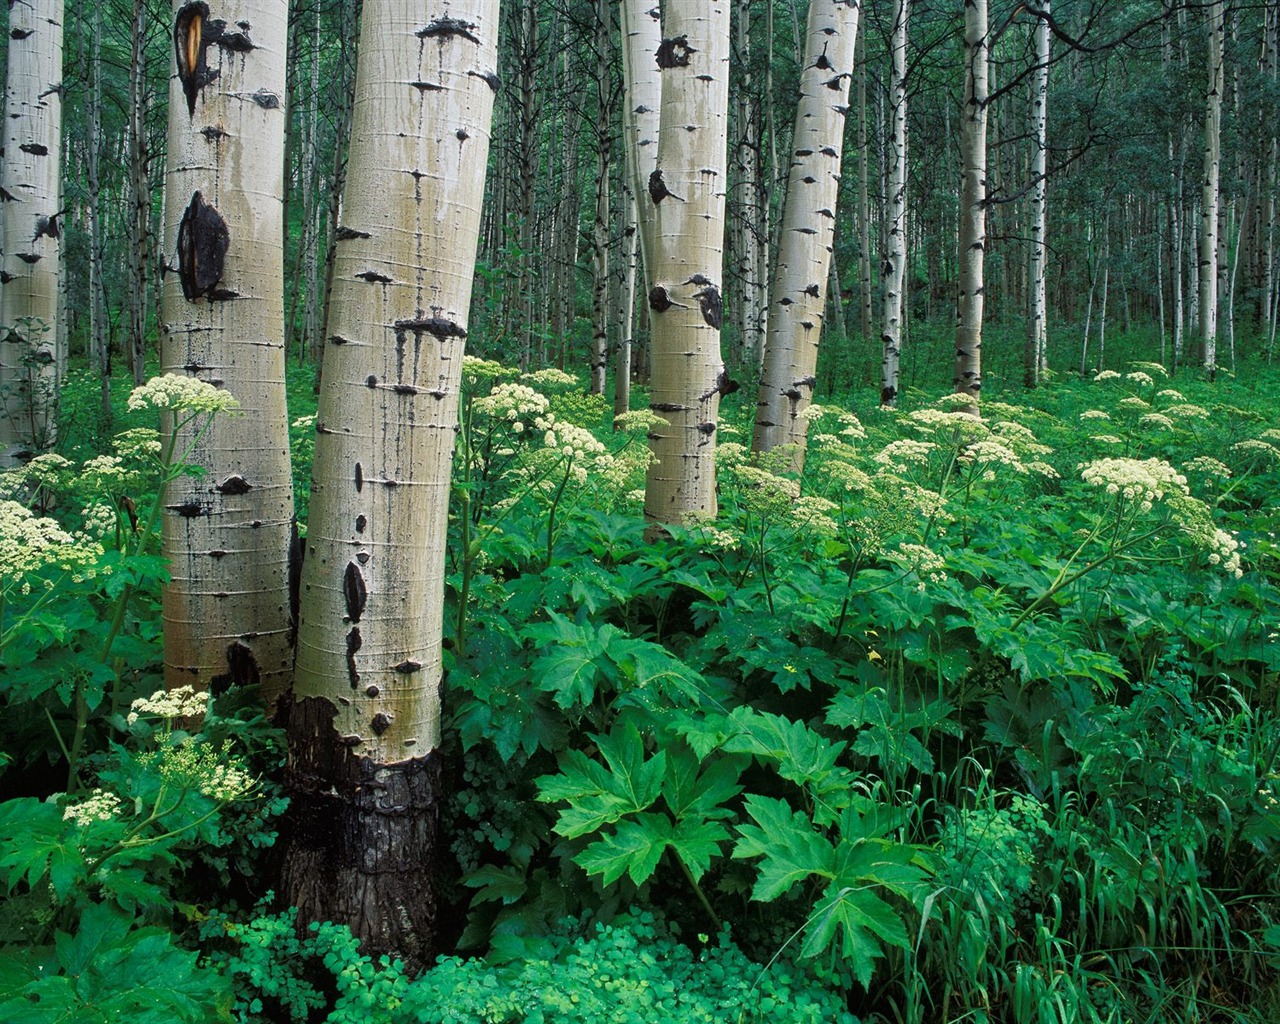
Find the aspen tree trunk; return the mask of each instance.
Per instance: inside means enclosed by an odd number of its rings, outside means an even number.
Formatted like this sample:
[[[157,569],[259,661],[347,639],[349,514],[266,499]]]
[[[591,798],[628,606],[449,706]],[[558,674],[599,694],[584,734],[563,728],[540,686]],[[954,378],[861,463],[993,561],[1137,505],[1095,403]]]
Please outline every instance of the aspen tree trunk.
[[[958,251],[959,284],[954,385],[956,392],[969,395],[973,400],[971,410],[976,414],[981,385],[981,355],[986,233],[987,158],[986,133],[988,85],[988,49],[987,0],[964,0],[964,83],[962,129],[962,159]]]
[[[614,417],[630,411],[630,397],[631,369],[639,240],[637,220],[637,201],[630,189],[626,187],[624,205],[626,212],[624,235],[626,253],[623,276],[620,285],[620,295],[618,333],[618,346],[615,363],[614,402]]]
[[[57,348],[59,309],[59,276],[63,212],[60,207],[59,171],[61,151],[63,3],[59,0],[26,0],[11,6],[3,140],[3,189],[0,193],[5,246],[0,304],[0,466],[23,461],[56,442],[60,358]]]
[[[149,167],[151,158],[146,135],[146,112],[149,106],[149,97],[145,82],[146,68],[148,11],[142,0],[134,0],[132,24],[128,98],[129,110],[129,192],[130,218],[128,227],[130,256],[128,331],[126,341],[129,367],[135,384],[142,384],[146,378],[147,282],[150,276],[150,231],[152,208]]]
[[[898,0],[895,9],[891,42],[891,75],[889,85],[890,121],[888,194],[886,198],[886,246],[881,265],[882,299],[881,335],[882,354],[881,375],[881,407],[894,408],[898,400],[902,333],[903,299],[906,264],[906,196],[908,180],[907,145],[907,98],[906,85],[909,0]]]
[[[753,90],[756,84],[751,69],[751,0],[739,0],[735,7],[737,15],[736,33],[737,55],[744,71],[737,97],[735,155],[737,165],[734,186],[735,191],[737,278],[740,283],[739,322],[742,364],[753,367],[759,365],[765,342],[763,325],[767,300],[767,282],[768,268],[763,261],[762,225],[765,221],[768,191],[762,177],[761,105]]]
[[[859,199],[858,203],[860,307],[861,336],[865,343],[872,339],[873,297],[872,287],[873,263],[871,244],[868,144],[868,111],[866,97],[867,71],[865,53],[865,32],[859,33],[856,45],[856,58],[859,63],[857,75],[857,101],[859,116],[858,138],[859,156]]]
[[[1044,16],[1037,18],[1035,29],[1036,72],[1033,83],[1033,104],[1034,136],[1030,170],[1032,183],[1030,236],[1028,337],[1024,357],[1024,382],[1027,387],[1037,387],[1047,364],[1047,332],[1046,245],[1047,102],[1050,50],[1048,18],[1050,14],[1050,0],[1041,0],[1040,10]]]
[[[1272,330],[1272,296],[1275,290],[1275,256],[1277,213],[1277,136],[1273,122],[1269,130],[1265,153],[1265,176],[1264,193],[1258,232],[1263,239],[1262,264],[1262,299],[1260,304],[1263,333],[1269,336]],[[1280,38],[1280,6],[1271,1],[1266,7],[1264,18],[1264,46],[1263,69],[1274,89],[1280,69]]]
[[[1218,271],[1220,241],[1219,226],[1221,140],[1221,110],[1225,79],[1223,48],[1225,28],[1223,0],[1212,0],[1207,9],[1208,49],[1208,78],[1204,132],[1200,243],[1199,253],[1200,327],[1203,365],[1211,381],[1215,376],[1217,367]]]
[[[89,134],[87,158],[89,234],[88,275],[91,361],[98,371],[100,379],[102,419],[104,425],[109,431],[112,417],[111,397],[111,352],[103,289],[104,234],[102,225],[101,182],[99,170],[99,152],[101,145],[102,88],[101,79],[101,5],[94,5],[93,44],[88,119]]]
[[[499,4],[492,0],[366,0],[363,13],[349,168],[339,229],[331,325],[319,408],[307,554],[301,577],[301,615],[293,705],[288,712],[291,845],[285,857],[285,893],[306,921],[331,920],[348,924],[371,953],[394,951],[419,967],[431,959],[438,899],[435,865],[441,780],[439,745],[443,593],[451,460],[495,90]]]
[[[624,92],[623,136],[626,167],[637,206],[638,239],[644,274],[643,282],[646,295],[653,284],[652,260],[656,255],[655,231],[656,223],[651,204],[646,201],[650,179],[657,166],[659,125],[662,96],[661,72],[654,57],[662,41],[660,9],[652,0],[621,0],[620,9]]]
[[[539,139],[537,129],[542,103],[537,97],[537,70],[540,46],[535,0],[514,0],[518,5],[517,54],[519,73],[519,155],[520,189],[517,270],[514,289],[508,293],[508,299],[517,306],[516,328],[520,343],[520,369],[526,371],[533,356],[534,272],[535,187],[539,162]]]
[[[171,482],[162,521],[162,548],[172,576],[163,593],[165,679],[170,688],[187,685],[219,692],[232,685],[260,685],[268,709],[288,687],[292,666],[292,621],[289,593],[293,500],[284,376],[283,223],[284,92],[288,0],[174,0],[175,65],[170,84],[164,239],[169,255],[160,293],[161,372],[190,375],[227,389],[241,404],[241,415],[219,417],[199,440],[191,429],[178,436],[176,447],[204,472]]]
[[[768,335],[757,404],[753,450],[764,452],[784,444],[792,446],[791,462],[797,472],[803,468],[808,422],[801,414],[811,404],[816,382],[816,366],[833,245],[842,148],[859,15],[859,0],[813,0],[809,9],[804,63],[792,145],[793,153],[776,267],[771,281]]]
[[[716,508],[714,455],[719,400],[726,381],[721,353],[723,245],[727,179],[727,129],[729,34],[729,0],[669,0],[664,9],[663,36],[654,56],[662,72],[662,98],[657,165],[648,182],[649,210],[655,226],[649,305],[652,328],[651,408],[669,422],[650,433],[654,457],[646,479],[645,518],[652,524],[679,523],[689,514],[715,516]]]
[[[608,292],[609,266],[610,185],[613,113],[609,6],[607,0],[596,0],[595,59],[597,63],[597,116],[594,128],[596,148],[595,173],[595,216],[592,228],[592,356],[590,366],[590,393],[604,396],[609,355],[608,333],[609,311]]]

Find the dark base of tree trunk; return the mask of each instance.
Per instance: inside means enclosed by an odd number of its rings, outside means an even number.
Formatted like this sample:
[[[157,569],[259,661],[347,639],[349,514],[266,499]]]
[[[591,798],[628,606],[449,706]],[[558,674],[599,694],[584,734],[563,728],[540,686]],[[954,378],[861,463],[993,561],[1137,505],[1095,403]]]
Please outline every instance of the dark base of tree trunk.
[[[439,903],[436,872],[441,791],[441,759],[438,751],[399,763],[383,764],[355,755],[334,729],[335,707],[323,698],[306,698],[295,703],[286,698],[281,711],[288,732],[289,752],[286,785],[291,802],[286,818],[282,871],[283,894],[290,905],[298,907],[300,929],[317,920],[349,925],[368,955],[394,954],[414,971],[428,966],[436,953],[435,924]]]

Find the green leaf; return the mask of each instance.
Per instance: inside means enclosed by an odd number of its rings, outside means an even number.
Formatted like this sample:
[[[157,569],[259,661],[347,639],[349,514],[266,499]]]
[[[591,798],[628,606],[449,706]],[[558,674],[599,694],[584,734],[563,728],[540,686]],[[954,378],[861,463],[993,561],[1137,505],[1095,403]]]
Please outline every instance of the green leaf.
[[[620,822],[615,833],[590,845],[573,859],[591,875],[601,875],[604,885],[614,884],[625,872],[637,886],[652,876],[664,851],[672,838],[671,822],[664,814],[644,813]]]
[[[767,902],[785,894],[797,883],[814,874],[827,879],[834,877],[834,849],[827,840],[815,832],[813,824],[806,815],[793,811],[788,803],[782,800],[751,794],[746,798],[746,810],[758,825],[738,825],[740,836],[732,855],[736,860],[761,856],[760,873],[752,894],[753,899]]]
[[[729,832],[720,823],[712,821],[700,821],[687,818],[678,822],[670,837],[670,846],[683,862],[695,880],[700,880],[710,867],[712,859],[722,854],[721,843],[730,840]]]
[[[554,830],[567,838],[576,838],[594,831],[629,814],[644,810],[654,802],[660,793],[666,768],[666,754],[660,751],[651,759],[645,761],[643,740],[633,724],[616,728],[608,737],[592,736],[608,765],[608,769],[577,751],[568,752],[560,759],[561,775],[538,778],[539,800],[545,802],[564,800],[571,805],[561,813]]]
[[[838,934],[841,941],[840,954],[851,964],[856,978],[865,988],[869,987],[875,960],[885,955],[882,943],[907,948],[909,941],[903,920],[890,905],[868,890],[839,885],[834,881],[828,888],[811,916],[801,952],[805,956],[813,956],[826,951]]]
[[[737,782],[742,770],[741,758],[718,758],[700,772],[698,758],[685,743],[677,741],[667,745],[667,769],[662,792],[665,802],[677,821],[690,817],[720,816],[729,812],[722,805],[737,796],[742,791]]]
[[[472,904],[476,905],[487,902],[500,901],[505,905],[510,905],[522,899],[529,888],[524,872],[509,866],[486,865],[464,876],[463,882],[465,886],[479,890],[472,899]]]

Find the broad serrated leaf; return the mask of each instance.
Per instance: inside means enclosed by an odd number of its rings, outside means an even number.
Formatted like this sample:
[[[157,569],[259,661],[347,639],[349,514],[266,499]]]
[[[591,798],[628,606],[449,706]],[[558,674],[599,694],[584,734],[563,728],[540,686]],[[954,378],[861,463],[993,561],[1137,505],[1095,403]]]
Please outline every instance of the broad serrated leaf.
[[[567,838],[576,838],[594,831],[629,814],[644,810],[654,802],[660,793],[666,766],[666,755],[661,751],[646,763],[643,741],[637,729],[631,724],[615,729],[608,737],[592,736],[607,764],[607,768],[578,751],[571,751],[561,757],[561,775],[540,777],[537,781],[539,792],[538,799],[544,802],[563,800],[571,805],[560,813],[554,830]]]
[[[660,793],[666,766],[666,752],[660,751],[646,763],[644,756],[644,744],[638,730],[629,724],[613,730],[608,737],[593,737],[612,772],[610,787],[613,792],[630,801],[632,810],[643,810],[655,801]]]
[[[728,831],[718,822],[687,818],[678,822],[670,837],[670,846],[683,862],[695,880],[700,880],[709,868],[713,858],[720,856],[722,852],[721,843],[728,841],[730,837]]]
[[[835,881],[827,890],[810,917],[801,953],[805,956],[814,956],[824,952],[839,934],[840,953],[852,966],[856,978],[865,989],[869,987],[875,960],[883,956],[885,944],[906,948],[909,942],[903,921],[890,905],[869,891],[842,885]]]
[[[740,836],[732,855],[736,860],[763,856],[752,898],[761,901],[770,901],[787,892],[797,883],[813,875],[828,879],[834,877],[834,849],[828,841],[816,832],[810,819],[802,813],[794,812],[786,801],[752,794],[746,798],[746,810],[758,825],[737,825]]]
[[[671,822],[664,814],[644,813],[620,822],[615,833],[593,843],[573,859],[591,875],[601,875],[604,885],[614,884],[625,872],[637,886],[652,876],[664,851],[672,838]]]
[[[487,902],[501,901],[505,906],[519,901],[526,893],[529,886],[524,872],[512,867],[500,867],[496,865],[486,865],[464,876],[463,881],[464,886],[478,890],[472,899],[472,904],[476,905]]]
[[[689,746],[681,742],[674,742],[665,747],[668,758],[666,775],[663,786],[663,798],[677,822],[691,816],[704,817],[726,813],[722,805],[737,796],[741,789],[737,782],[742,770],[742,759],[729,757],[717,759],[700,772],[698,759]]]

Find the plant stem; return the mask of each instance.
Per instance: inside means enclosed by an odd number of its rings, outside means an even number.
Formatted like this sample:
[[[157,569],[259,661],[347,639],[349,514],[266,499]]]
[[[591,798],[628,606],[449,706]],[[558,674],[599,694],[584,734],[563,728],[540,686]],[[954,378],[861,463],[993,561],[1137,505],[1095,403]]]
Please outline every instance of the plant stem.
[[[672,853],[683,874],[706,912],[717,934],[722,930],[722,922],[710,904],[703,890],[692,874],[688,866],[678,852],[673,849]]]

